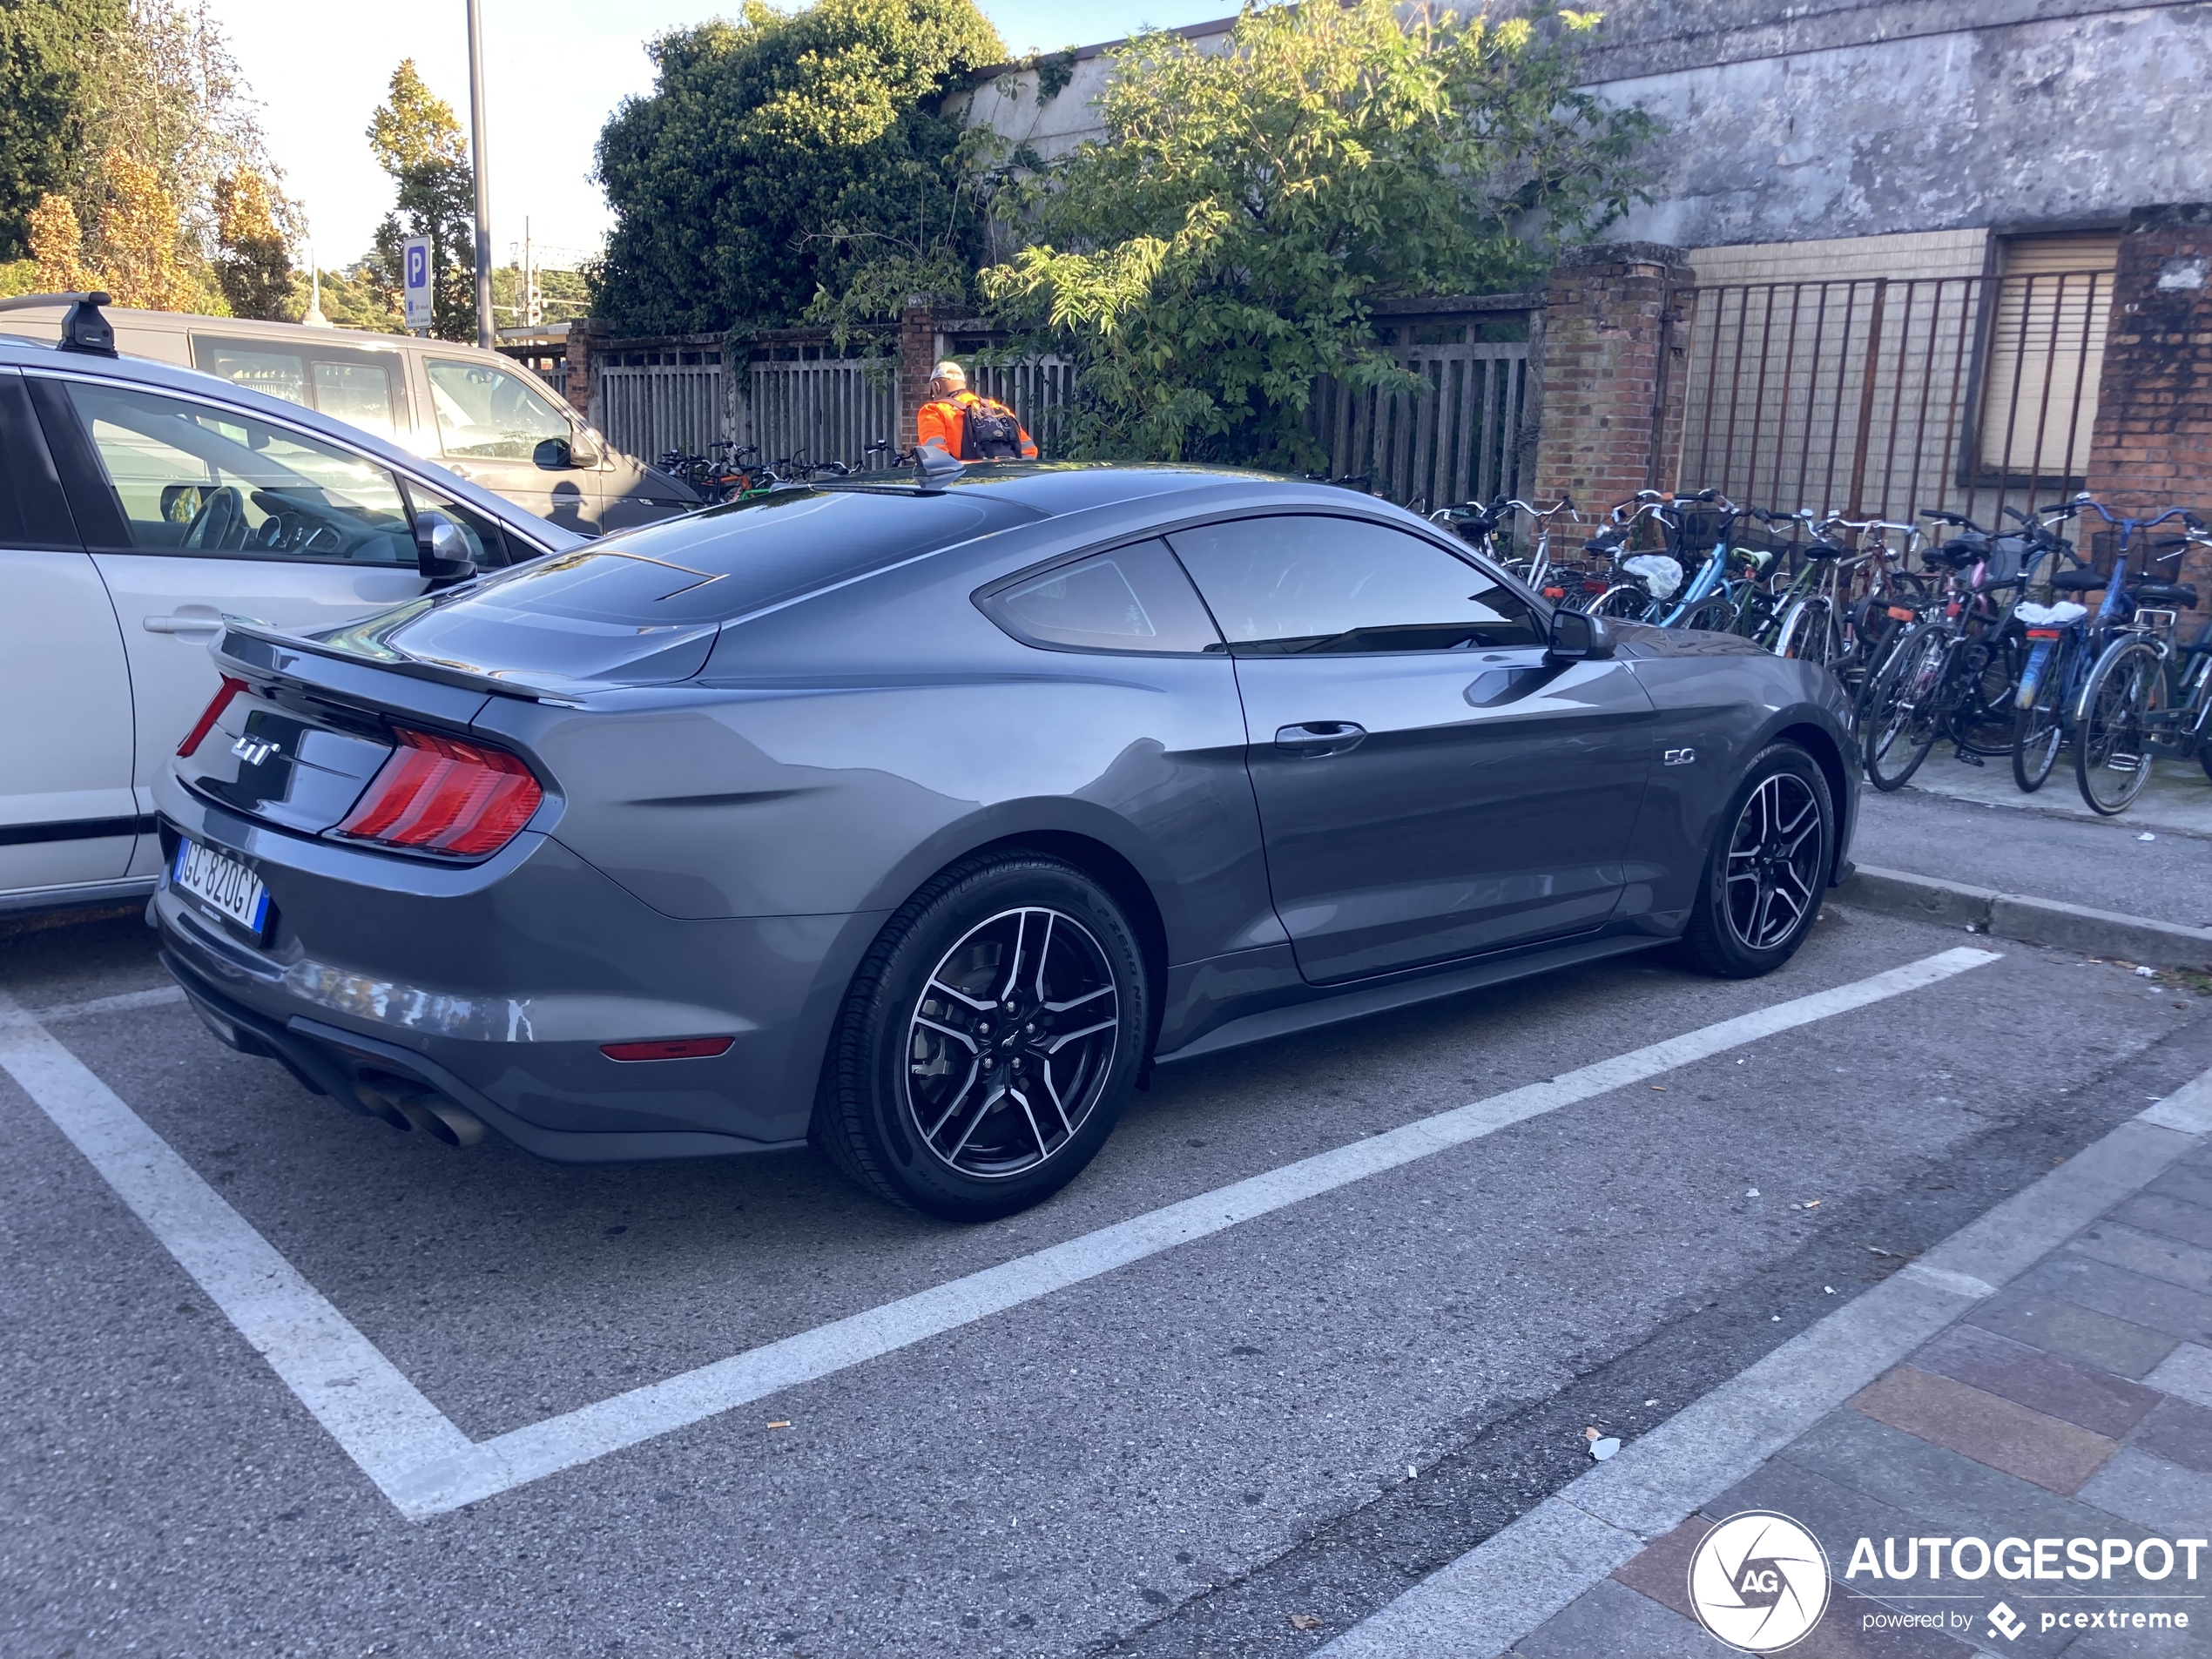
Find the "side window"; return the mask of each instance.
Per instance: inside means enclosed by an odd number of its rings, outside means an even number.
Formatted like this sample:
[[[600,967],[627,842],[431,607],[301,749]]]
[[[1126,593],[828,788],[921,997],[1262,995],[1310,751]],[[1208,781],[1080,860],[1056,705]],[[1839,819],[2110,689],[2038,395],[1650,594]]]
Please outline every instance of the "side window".
[[[310,364],[317,410],[359,427],[388,441],[395,440],[394,367],[374,362],[316,360]]]
[[[305,351],[287,351],[267,341],[220,338],[195,333],[191,339],[195,368],[260,392],[314,408],[389,440],[395,439],[402,415],[395,399],[401,370],[396,352],[344,351],[319,346]]]
[[[538,442],[549,438],[570,439],[572,429],[567,419],[520,375],[482,362],[432,359],[426,365],[444,453],[455,456],[530,461]]]
[[[1235,652],[1244,654],[1435,651],[1536,645],[1544,638],[1533,608],[1492,575],[1424,539],[1384,525],[1319,515],[1283,515],[1240,520],[1173,533],[1169,538]]]
[[[395,476],[381,466],[331,444],[231,408],[112,386],[69,381],[68,395],[121,511],[132,547],[151,551],[301,561],[413,565],[416,557],[408,516]]]
[[[1084,651],[1188,654],[1224,650],[1220,636],[1165,543],[1156,539],[1062,565],[983,597],[981,606],[1003,629],[1025,643]]]
[[[477,509],[456,502],[410,477],[405,488],[415,512],[433,510],[444,514],[460,527],[480,570],[500,568],[536,556],[536,550],[517,541],[509,542],[500,524]]]

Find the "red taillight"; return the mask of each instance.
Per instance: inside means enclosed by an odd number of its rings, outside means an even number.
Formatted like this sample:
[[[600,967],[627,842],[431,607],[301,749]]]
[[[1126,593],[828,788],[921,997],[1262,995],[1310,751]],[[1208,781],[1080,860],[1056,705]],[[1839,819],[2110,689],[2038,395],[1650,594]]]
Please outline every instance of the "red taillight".
[[[602,1044],[602,1053],[610,1059],[623,1062],[716,1057],[726,1053],[733,1044],[732,1036],[714,1036]]]
[[[2060,631],[2054,629],[2038,629],[2031,628],[2026,631],[2026,637],[2030,639],[2050,640],[2059,639],[2061,636]]]
[[[216,693],[179,746],[177,753],[179,758],[188,758],[193,754],[234,697],[247,687],[246,682],[226,675],[222,679]]]
[[[541,787],[520,758],[502,750],[403,728],[395,732],[399,744],[335,834],[389,846],[462,855],[489,853],[509,841],[535,812],[543,797]]]

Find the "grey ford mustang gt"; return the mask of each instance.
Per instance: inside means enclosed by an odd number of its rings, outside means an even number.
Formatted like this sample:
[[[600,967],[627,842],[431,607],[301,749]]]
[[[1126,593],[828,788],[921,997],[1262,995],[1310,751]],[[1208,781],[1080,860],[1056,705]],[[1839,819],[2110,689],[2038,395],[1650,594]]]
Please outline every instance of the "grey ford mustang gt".
[[[866,1188],[948,1219],[988,1218],[1038,1202],[1085,1166],[1152,1065],[1575,962],[1667,944],[1723,975],[1765,974],[1793,954],[1844,860],[1857,799],[1840,692],[1825,672],[1721,637],[1606,624],[1550,607],[1414,515],[1343,490],[1218,469],[1020,464],[867,476],[703,511],[455,585],[343,629],[305,637],[233,620],[216,651],[225,685],[184,744],[158,798],[169,871],[150,908],[171,969],[217,1035],[357,1109],[460,1142],[492,1130],[558,1161],[654,1159],[815,1145]]]

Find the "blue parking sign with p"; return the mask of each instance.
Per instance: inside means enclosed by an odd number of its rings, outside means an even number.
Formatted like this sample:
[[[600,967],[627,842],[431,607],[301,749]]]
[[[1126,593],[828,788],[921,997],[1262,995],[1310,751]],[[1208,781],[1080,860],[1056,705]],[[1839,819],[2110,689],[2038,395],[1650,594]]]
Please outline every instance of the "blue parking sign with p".
[[[412,238],[403,243],[403,297],[405,326],[410,329],[430,327],[433,319],[431,295],[432,258],[430,239],[427,238]]]

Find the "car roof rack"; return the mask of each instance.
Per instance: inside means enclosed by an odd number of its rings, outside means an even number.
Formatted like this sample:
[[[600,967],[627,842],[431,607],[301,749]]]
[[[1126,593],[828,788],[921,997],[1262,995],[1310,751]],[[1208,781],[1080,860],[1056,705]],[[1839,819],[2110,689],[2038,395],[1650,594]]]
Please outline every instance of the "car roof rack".
[[[0,313],[68,303],[71,307],[62,321],[59,349],[112,358],[118,355],[112,327],[100,308],[113,303],[111,293],[102,291],[26,294],[0,300]]]

